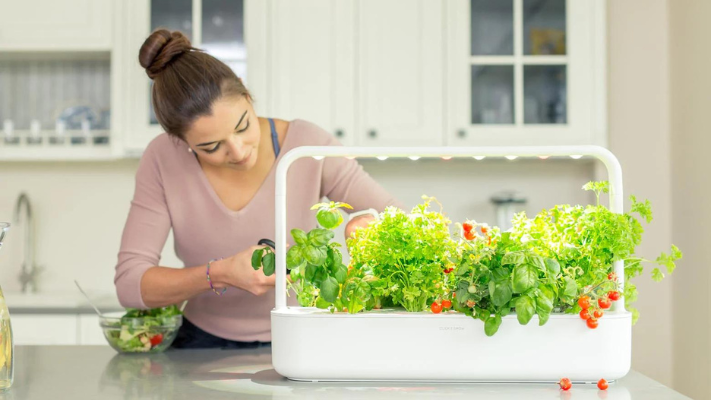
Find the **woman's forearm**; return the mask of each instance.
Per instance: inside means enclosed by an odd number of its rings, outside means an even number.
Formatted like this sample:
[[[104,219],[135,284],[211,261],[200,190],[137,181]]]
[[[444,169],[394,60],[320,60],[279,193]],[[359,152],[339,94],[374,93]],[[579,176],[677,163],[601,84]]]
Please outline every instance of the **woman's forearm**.
[[[211,290],[206,275],[206,265],[178,269],[158,266],[148,269],[144,274],[141,280],[141,294],[144,304],[150,308],[162,307],[180,303],[206,291]],[[213,286],[218,290],[227,286],[222,278],[220,260],[210,263],[210,275]]]

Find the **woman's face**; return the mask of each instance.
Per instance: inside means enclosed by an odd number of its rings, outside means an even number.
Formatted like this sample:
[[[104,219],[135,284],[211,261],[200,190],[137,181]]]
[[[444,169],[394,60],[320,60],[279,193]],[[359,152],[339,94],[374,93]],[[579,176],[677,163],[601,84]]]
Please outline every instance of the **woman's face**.
[[[223,98],[215,102],[212,107],[212,114],[199,117],[185,134],[185,141],[202,163],[217,167],[225,167],[237,170],[250,170],[255,164],[257,159],[261,133],[258,119],[250,102],[244,95],[237,98]]]

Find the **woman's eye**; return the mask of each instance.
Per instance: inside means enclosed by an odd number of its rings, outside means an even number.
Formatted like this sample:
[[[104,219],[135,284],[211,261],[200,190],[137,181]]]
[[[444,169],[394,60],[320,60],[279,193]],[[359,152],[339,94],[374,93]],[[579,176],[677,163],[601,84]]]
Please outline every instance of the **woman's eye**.
[[[219,149],[220,145],[220,143],[217,143],[212,149],[208,149],[204,151],[207,153],[211,153],[210,154],[215,152]]]
[[[250,124],[248,119],[246,126],[242,129],[238,130],[237,133],[241,133],[246,131],[249,128]]]

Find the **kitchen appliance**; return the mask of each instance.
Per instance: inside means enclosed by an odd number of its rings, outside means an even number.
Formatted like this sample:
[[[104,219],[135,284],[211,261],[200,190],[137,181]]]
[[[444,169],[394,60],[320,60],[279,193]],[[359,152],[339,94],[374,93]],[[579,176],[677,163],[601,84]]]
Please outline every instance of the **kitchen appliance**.
[[[608,169],[610,189],[610,211],[623,213],[622,173],[619,162],[609,150],[598,146],[466,147],[415,148],[334,147],[300,147],[287,152],[278,163],[276,175],[276,274],[275,308],[271,312],[272,334],[272,361],[276,371],[289,379],[307,381],[355,381],[514,382],[529,381],[556,382],[562,377],[568,377],[574,382],[596,383],[602,377],[611,382],[629,373],[631,361],[631,313],[625,310],[623,298],[613,304],[613,308],[605,314],[605,323],[594,330],[588,329],[577,314],[552,314],[547,324],[539,327],[536,315],[528,325],[519,325],[515,315],[505,316],[497,334],[491,337],[485,336],[483,322],[459,313],[436,314],[425,312],[415,313],[393,310],[377,310],[355,314],[335,313],[315,308],[291,307],[286,304],[286,178],[288,169],[295,160],[306,157],[376,157],[385,158],[494,157],[516,156],[533,158],[541,156],[578,158],[585,156],[599,158]],[[620,284],[624,286],[624,261],[616,261],[614,265]]]

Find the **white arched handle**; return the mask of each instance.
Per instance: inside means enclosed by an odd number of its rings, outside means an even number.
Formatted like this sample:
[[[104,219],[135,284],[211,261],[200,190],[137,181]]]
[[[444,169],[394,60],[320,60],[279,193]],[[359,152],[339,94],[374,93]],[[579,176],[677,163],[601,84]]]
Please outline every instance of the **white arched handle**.
[[[623,194],[621,166],[616,157],[608,150],[599,146],[530,146],[498,147],[439,147],[429,148],[407,147],[353,147],[331,146],[306,146],[293,149],[282,156],[276,169],[275,206],[276,236],[276,271],[275,310],[286,309],[286,253],[287,231],[286,220],[287,171],[295,160],[305,157],[347,157],[432,158],[449,157],[456,158],[475,157],[479,159],[483,157],[503,158],[508,156],[525,157],[568,156],[576,158],[580,156],[590,156],[601,160],[607,169],[610,189],[610,210],[615,213],[623,213]],[[614,268],[620,283],[624,288],[624,261],[615,261]],[[624,312],[624,296],[615,305],[614,312]]]

